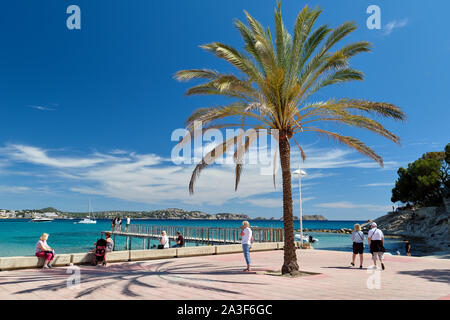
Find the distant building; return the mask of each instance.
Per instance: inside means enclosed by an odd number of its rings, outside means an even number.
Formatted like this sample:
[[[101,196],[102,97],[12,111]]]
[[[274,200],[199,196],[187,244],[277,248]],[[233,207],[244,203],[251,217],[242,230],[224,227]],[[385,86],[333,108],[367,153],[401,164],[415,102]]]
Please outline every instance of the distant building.
[[[58,215],[54,212],[45,212],[47,213],[43,213],[43,216],[47,217],[52,218],[58,217]]]

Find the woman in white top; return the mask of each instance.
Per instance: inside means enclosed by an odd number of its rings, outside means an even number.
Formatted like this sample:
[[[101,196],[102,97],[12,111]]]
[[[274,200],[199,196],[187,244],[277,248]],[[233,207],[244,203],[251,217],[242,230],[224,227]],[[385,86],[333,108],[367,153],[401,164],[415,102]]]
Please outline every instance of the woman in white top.
[[[351,265],[355,267],[355,263],[356,257],[359,253],[360,259],[360,269],[362,269],[363,263],[364,243],[365,238],[364,234],[361,230],[361,226],[359,224],[355,224],[354,226],[354,230],[352,234],[351,239],[353,243],[353,252]]]
[[[241,228],[242,230],[240,234],[241,235],[243,252],[247,265],[247,268],[243,270],[246,271],[250,271],[251,260],[250,259],[250,255],[249,251],[250,251],[253,240],[252,231],[249,226],[249,222],[248,221],[244,221]]]
[[[45,269],[52,268],[52,263],[55,254],[53,249],[47,244],[47,240],[49,236],[49,234],[45,233],[43,233],[40,238],[37,242],[35,246],[35,255],[40,258],[44,258],[44,263],[43,268]]]
[[[170,247],[169,239],[166,233],[166,231],[162,231],[161,236],[159,239],[160,243],[161,244],[157,247],[160,249],[165,249]]]

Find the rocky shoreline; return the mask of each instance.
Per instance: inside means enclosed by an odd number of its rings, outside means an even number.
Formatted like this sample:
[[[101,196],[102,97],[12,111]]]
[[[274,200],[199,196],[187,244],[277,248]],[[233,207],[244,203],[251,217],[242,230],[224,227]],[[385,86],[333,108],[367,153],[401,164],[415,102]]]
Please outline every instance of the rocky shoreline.
[[[444,205],[440,207],[422,207],[415,210],[409,209],[404,209],[389,213],[374,220],[386,236],[396,236],[419,244],[424,247],[421,249],[430,255],[439,255],[441,256],[450,254],[450,197],[444,200]],[[362,225],[364,231],[368,231],[370,222]]]

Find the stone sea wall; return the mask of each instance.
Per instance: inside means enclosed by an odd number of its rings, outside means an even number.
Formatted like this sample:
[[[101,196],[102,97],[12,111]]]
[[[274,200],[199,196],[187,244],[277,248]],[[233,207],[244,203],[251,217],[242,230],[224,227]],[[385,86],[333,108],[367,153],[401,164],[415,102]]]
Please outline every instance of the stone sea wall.
[[[107,259],[108,263],[113,262],[141,261],[150,260],[178,258],[194,256],[199,256],[236,253],[242,252],[241,244],[233,245],[203,246],[193,247],[173,248],[157,250],[141,250],[119,251],[111,252],[107,254]],[[44,263],[43,259],[33,256],[25,256],[21,257],[0,257],[0,271],[13,270],[18,269],[37,268],[41,267]],[[72,254],[64,254],[56,255],[53,265],[57,267],[88,264],[93,261],[93,253],[76,253]],[[253,243],[251,251],[260,251],[281,250],[285,247],[283,242],[268,242],[266,243]],[[295,242],[297,248],[301,243]]]

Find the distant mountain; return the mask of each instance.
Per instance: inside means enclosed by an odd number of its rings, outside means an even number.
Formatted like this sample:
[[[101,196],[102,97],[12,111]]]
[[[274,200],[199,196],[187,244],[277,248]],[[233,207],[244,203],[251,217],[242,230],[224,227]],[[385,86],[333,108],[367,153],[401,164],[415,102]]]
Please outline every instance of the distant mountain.
[[[310,221],[326,221],[329,220],[325,217],[321,215],[303,215],[302,218],[303,220]],[[294,220],[297,221],[299,220],[299,216],[294,216]],[[282,221],[283,219],[284,218],[279,219]]]
[[[167,208],[167,209],[148,211],[101,211],[92,213],[94,217],[100,219],[111,219],[118,216],[123,217],[129,216],[133,219],[198,219],[221,220],[283,220],[283,218],[278,219],[273,217],[269,218],[262,217],[258,217],[254,219],[245,214],[233,213],[223,213],[209,214],[198,210],[192,211],[188,211],[177,208]],[[61,216],[64,216],[78,218],[83,218],[87,216],[88,212],[62,212],[59,210],[52,207],[50,207],[37,210],[31,210],[39,213],[50,212],[54,212]],[[303,215],[303,220],[326,220],[328,219],[321,215]],[[294,220],[299,220],[299,217],[294,216]]]
[[[176,208],[168,208],[168,209],[149,211],[141,211],[137,212],[133,211],[112,211],[94,212],[93,215],[97,218],[113,218],[118,216],[122,217],[129,216],[133,219],[199,219],[222,220],[250,220],[249,216],[244,214],[224,213],[210,214],[200,211],[187,211],[182,209]],[[81,217],[86,215],[86,213],[64,213],[73,217]]]
[[[329,220],[325,217],[321,215],[303,215],[303,220],[313,220],[326,221]],[[299,218],[297,217],[295,217],[294,220],[299,220]]]

